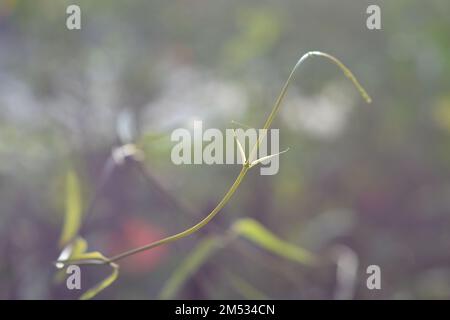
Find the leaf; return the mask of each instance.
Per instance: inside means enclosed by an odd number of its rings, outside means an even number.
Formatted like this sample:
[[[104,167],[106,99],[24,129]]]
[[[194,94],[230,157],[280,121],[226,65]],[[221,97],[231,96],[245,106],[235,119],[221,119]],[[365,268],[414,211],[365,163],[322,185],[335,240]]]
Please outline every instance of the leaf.
[[[74,171],[70,170],[67,174],[66,179],[66,208],[64,222],[59,244],[61,248],[69,243],[77,234],[79,230],[81,223],[81,212],[82,214],[81,202],[80,185],[78,177]]]
[[[87,242],[84,238],[80,237],[77,237],[74,241],[73,248],[71,256],[81,255],[82,254],[86,252],[87,248],[88,247]]]
[[[61,283],[65,279],[67,275],[65,272],[65,263],[61,262],[71,259],[72,255],[79,255],[85,252],[87,248],[87,243],[82,237],[78,237],[74,240],[63,249],[60,254],[55,265],[58,270],[54,277],[54,281],[57,283]]]
[[[244,166],[247,161],[243,147],[240,142],[238,138],[235,130],[233,128],[233,131],[237,144],[240,154],[240,155],[242,159],[242,164],[243,162]]]
[[[69,259],[68,263],[75,264],[94,264],[98,263],[99,264],[104,263],[109,261],[104,255],[97,251],[92,251],[94,252],[87,252],[76,255],[71,256],[70,261]]]
[[[86,291],[80,298],[80,300],[88,300],[94,297],[99,293],[112,284],[117,278],[119,274],[119,266],[116,264],[112,263],[108,264],[113,268],[112,273],[106,278],[98,284],[92,288]]]
[[[87,247],[87,243],[85,239],[81,237],[77,237],[77,238],[64,248],[57,259],[55,265],[57,269],[59,269],[54,278],[54,282],[58,283],[62,282],[66,277],[65,269],[68,265],[87,264],[103,264],[108,262],[107,258],[103,256],[100,252],[90,252],[86,253]]]
[[[275,154],[262,157],[252,162],[251,161],[250,168],[262,162],[272,158],[280,155],[288,151],[290,149],[288,148],[285,150]]]
[[[104,256],[101,252],[97,251],[86,252],[87,247],[87,243],[82,237],[77,237],[75,241],[64,249],[58,258],[56,264],[57,268],[62,268],[70,264],[78,265],[79,264],[105,264],[110,263],[110,260]]]
[[[268,230],[258,222],[252,219],[246,218],[245,219],[241,219],[235,222],[232,229],[237,235],[245,238],[264,249],[272,253],[287,259],[306,265],[314,264],[316,259],[313,254],[295,245],[289,243],[279,238]]]
[[[90,299],[112,284],[117,279],[119,272],[119,266],[116,264],[111,262],[101,253],[97,251],[87,252],[87,244],[86,240],[80,237],[78,237],[64,248],[57,260],[56,267],[61,270],[56,274],[56,281],[60,282],[64,279],[66,275],[64,271],[68,265],[95,264],[107,264],[112,267],[113,270],[111,274],[101,282],[84,293],[80,298],[83,300]]]
[[[170,299],[174,297],[189,277],[193,275],[220,247],[220,242],[218,237],[209,237],[201,241],[197,246],[178,267],[167,281],[164,286],[159,296],[160,299]]]
[[[57,257],[56,268],[61,269],[65,266],[64,261],[66,261],[70,259],[74,256],[78,256],[84,253],[87,249],[87,244],[86,240],[81,237],[77,237],[77,238],[67,245],[61,252],[58,258]]]

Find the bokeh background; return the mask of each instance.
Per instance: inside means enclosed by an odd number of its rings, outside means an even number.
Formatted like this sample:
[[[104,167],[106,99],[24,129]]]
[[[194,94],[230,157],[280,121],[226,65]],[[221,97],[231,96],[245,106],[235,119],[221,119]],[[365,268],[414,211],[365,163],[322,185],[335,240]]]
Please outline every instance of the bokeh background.
[[[446,0],[355,1],[351,0],[268,0],[81,1],[28,1],[0,0],[0,299],[73,299],[81,294],[55,282],[54,262],[60,251],[58,244],[65,208],[65,177],[68,170],[74,170],[81,182],[83,206],[86,212],[96,194],[96,201],[81,230],[91,249],[111,255],[179,231],[197,222],[217,204],[240,170],[238,165],[197,165],[175,166],[170,160],[172,130],[179,127],[190,128],[194,120],[203,120],[205,128],[230,128],[232,119],[260,128],[289,72],[301,54],[313,49],[331,53],[348,65],[373,97],[373,103],[367,106],[336,66],[318,58],[309,60],[298,73],[274,126],[280,129],[281,148],[291,147],[280,159],[280,172],[274,176],[260,176],[258,170],[251,171],[230,203],[207,227],[191,237],[123,261],[119,280],[97,297],[105,299],[156,299],[176,270],[203,239],[224,234],[233,222],[245,216],[255,219],[280,238],[321,256],[334,256],[339,263],[308,267],[277,256],[239,238],[206,260],[179,287],[173,298],[202,299],[224,298],[331,299],[337,298],[386,299],[450,298],[450,3]],[[136,142],[145,154],[145,161],[111,165],[111,150],[126,142]],[[76,32],[65,29],[66,10],[68,4],[78,4],[82,11],[82,29]],[[366,7],[373,3],[381,6],[382,31],[366,29]],[[366,289],[366,267],[375,264],[382,268],[382,290]],[[99,267],[83,269],[83,289],[104,277],[108,272]]]

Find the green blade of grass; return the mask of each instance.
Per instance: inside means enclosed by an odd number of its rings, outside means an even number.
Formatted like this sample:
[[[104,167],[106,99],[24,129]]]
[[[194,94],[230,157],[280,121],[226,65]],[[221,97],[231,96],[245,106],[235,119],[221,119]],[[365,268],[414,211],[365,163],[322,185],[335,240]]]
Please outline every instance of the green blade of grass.
[[[64,221],[59,243],[60,247],[63,247],[69,243],[77,234],[79,230],[81,223],[81,219],[82,209],[81,202],[80,185],[78,177],[74,171],[70,170],[67,174],[66,179],[66,192],[65,207],[66,205]]]
[[[119,266],[116,264],[112,263],[108,264],[112,267],[112,272],[109,276],[92,288],[86,291],[80,298],[80,300],[86,300],[91,299],[106,288],[110,286],[117,278],[119,274]]]
[[[77,256],[82,254],[86,251],[87,247],[87,243],[82,237],[78,237],[75,239],[63,249],[55,265],[59,269],[54,278],[54,283],[60,283],[66,278],[65,267],[64,269],[65,263],[59,261],[65,261],[70,259],[74,256]]]
[[[254,244],[274,254],[298,263],[305,265],[311,265],[315,263],[316,259],[314,255],[306,250],[283,240],[278,237],[271,232],[258,222],[249,218],[244,218],[235,222],[232,229],[238,236],[245,238]]]
[[[196,247],[176,269],[167,281],[160,293],[159,298],[162,299],[172,299],[182,287],[189,277],[193,275],[217,250],[222,248],[218,237],[210,237],[202,240]]]
[[[101,253],[97,251],[87,252],[87,242],[82,237],[78,237],[70,243],[62,252],[56,263],[56,268],[61,269],[57,274],[56,279],[61,281],[66,275],[64,271],[67,266],[72,265],[80,265],[87,264],[91,265],[96,264],[107,264],[113,269],[111,274],[92,288],[86,291],[79,299],[84,300],[91,299],[103,290],[108,287],[117,279],[119,272],[119,266],[116,264],[111,262]]]
[[[229,284],[240,294],[246,299],[249,300],[265,300],[269,299],[269,297],[242,278],[228,271],[226,274],[229,279]]]

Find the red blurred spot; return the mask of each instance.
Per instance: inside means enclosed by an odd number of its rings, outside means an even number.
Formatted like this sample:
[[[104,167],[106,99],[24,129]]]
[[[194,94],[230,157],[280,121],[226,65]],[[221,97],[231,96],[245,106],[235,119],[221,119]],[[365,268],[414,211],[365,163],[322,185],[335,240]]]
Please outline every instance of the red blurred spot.
[[[112,234],[113,238],[111,241],[111,252],[115,254],[147,244],[160,239],[165,236],[162,229],[140,218],[130,218],[125,221],[122,226],[119,234]],[[122,271],[133,273],[147,272],[155,268],[165,258],[167,251],[167,247],[161,246],[134,255],[126,258],[119,262]]]

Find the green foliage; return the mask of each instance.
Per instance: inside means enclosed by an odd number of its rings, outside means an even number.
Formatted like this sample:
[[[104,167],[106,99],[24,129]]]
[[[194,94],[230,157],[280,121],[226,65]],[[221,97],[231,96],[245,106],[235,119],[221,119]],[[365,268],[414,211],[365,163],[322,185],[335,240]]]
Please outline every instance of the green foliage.
[[[183,262],[178,266],[164,286],[160,294],[160,299],[169,299],[173,298],[187,280],[219,249],[222,248],[218,237],[209,237],[202,240]]]
[[[304,265],[311,265],[315,263],[316,259],[313,254],[299,247],[289,243],[279,238],[259,223],[253,219],[245,218],[237,221],[232,227],[233,232],[242,237],[247,239],[256,245],[274,254],[279,256]]]
[[[109,276],[92,288],[86,291],[80,298],[82,300],[87,300],[92,298],[109,286],[116,280],[119,274],[119,266],[116,264],[112,263],[108,264],[112,267],[112,272]]]
[[[202,240],[196,247],[180,264],[175,270],[164,286],[160,294],[161,299],[173,299],[188,279],[192,276],[219,250],[225,247],[229,241],[242,237],[249,240],[254,244],[271,253],[304,265],[312,265],[316,260],[313,254],[301,248],[280,239],[255,220],[248,218],[244,218],[237,221],[233,224],[229,232],[224,236],[208,237]],[[263,299],[267,298],[264,294],[255,289],[251,284],[247,283],[238,277],[227,271],[230,281],[230,285],[243,295],[251,299]]]
[[[65,248],[58,259],[56,266],[62,269],[69,265],[90,264],[108,264],[112,269],[112,273],[107,277],[92,288],[86,291],[80,298],[82,300],[91,299],[114,282],[117,278],[119,273],[119,266],[111,262],[101,253],[97,251],[87,252],[87,243],[82,237],[77,237],[74,241]]]
[[[246,299],[251,300],[266,300],[270,298],[264,293],[259,290],[242,278],[230,272],[227,272],[226,274],[229,281],[229,284],[240,294]]]
[[[60,239],[60,247],[67,245],[77,234],[79,230],[81,223],[82,207],[81,203],[80,184],[78,177],[74,171],[70,170],[66,176],[66,206],[64,222]]]
[[[87,241],[78,235],[81,224],[82,215],[82,211],[80,187],[80,183],[76,173],[71,169],[66,176],[66,206],[65,217],[60,240],[60,247],[65,246],[60,255],[56,264],[56,268],[63,269],[69,265],[80,264],[108,264],[113,270],[111,274],[92,288],[87,291],[79,298],[83,300],[92,298],[109,286],[117,279],[119,272],[119,266],[109,261],[104,255],[97,251],[87,252],[88,246]],[[61,272],[57,275],[57,280],[61,280],[66,275]]]

